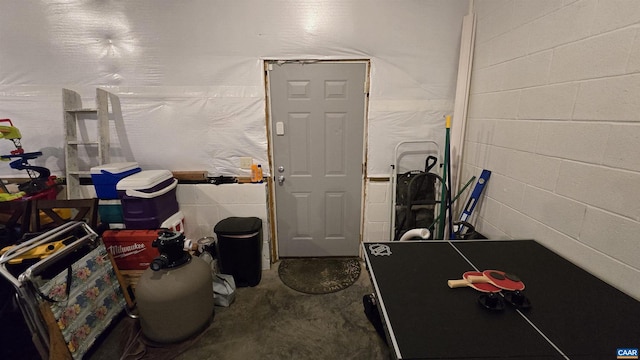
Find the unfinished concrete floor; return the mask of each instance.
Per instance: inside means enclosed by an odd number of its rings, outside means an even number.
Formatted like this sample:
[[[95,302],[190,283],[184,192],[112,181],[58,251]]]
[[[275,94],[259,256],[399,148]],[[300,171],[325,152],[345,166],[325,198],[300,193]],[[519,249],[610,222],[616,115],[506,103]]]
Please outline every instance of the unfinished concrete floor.
[[[280,281],[278,274],[278,264],[274,264],[271,269],[263,272],[260,284],[255,287],[237,289],[235,302],[229,308],[217,307],[214,321],[207,331],[175,359],[183,360],[192,359],[241,360],[260,359],[363,359],[372,360],[389,358],[389,350],[363,313],[362,295],[372,292],[369,276],[364,267],[358,281],[347,289],[335,293],[320,295],[311,295],[298,292],[289,288]],[[117,325],[91,356],[90,360],[111,360],[120,358],[120,339]]]

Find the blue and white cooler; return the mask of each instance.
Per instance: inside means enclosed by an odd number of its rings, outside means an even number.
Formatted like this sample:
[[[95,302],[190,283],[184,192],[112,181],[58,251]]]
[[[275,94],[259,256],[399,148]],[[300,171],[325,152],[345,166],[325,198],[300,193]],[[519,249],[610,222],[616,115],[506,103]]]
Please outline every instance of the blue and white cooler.
[[[92,181],[98,198],[104,200],[110,200],[119,199],[116,187],[117,183],[124,178],[139,172],[142,171],[137,162],[123,162],[121,163],[114,163],[97,166],[90,169]]]
[[[127,177],[119,181],[116,186],[118,194],[122,205],[124,224],[127,229],[157,229],[161,227],[161,224],[179,211],[179,207],[176,196],[176,190],[178,182],[169,170],[145,170]]]

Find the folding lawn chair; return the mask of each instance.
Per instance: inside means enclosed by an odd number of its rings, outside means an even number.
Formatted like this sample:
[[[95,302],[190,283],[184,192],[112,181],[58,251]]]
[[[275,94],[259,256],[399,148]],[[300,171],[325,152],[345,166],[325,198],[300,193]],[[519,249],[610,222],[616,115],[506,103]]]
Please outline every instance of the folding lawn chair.
[[[81,359],[98,337],[121,312],[127,304],[117,272],[105,247],[98,235],[86,223],[79,221],[68,222],[9,249],[0,256],[0,274],[12,284],[16,291],[15,295],[20,309],[31,332],[34,344],[43,359]]]

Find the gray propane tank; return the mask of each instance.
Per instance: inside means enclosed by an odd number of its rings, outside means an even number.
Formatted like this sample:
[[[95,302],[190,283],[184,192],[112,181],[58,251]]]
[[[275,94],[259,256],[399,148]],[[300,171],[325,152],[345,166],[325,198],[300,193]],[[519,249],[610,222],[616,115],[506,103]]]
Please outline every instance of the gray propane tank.
[[[184,340],[204,330],[210,323],[214,315],[214,308],[211,267],[206,262],[197,257],[193,257],[184,250],[185,237],[182,233],[165,230],[161,230],[157,239],[153,241],[152,246],[158,248],[160,254],[143,273],[137,284],[135,292],[139,314],[140,324],[144,335],[150,340],[161,343],[172,343]]]

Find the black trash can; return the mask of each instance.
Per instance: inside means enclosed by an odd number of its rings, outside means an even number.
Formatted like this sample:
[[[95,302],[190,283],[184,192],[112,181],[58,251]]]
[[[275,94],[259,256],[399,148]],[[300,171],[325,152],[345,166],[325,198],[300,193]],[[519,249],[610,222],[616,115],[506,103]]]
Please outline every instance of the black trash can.
[[[214,231],[217,237],[219,265],[221,273],[233,275],[237,287],[257,286],[261,280],[262,268],[262,219],[255,217],[229,217],[218,222],[214,227]]]

